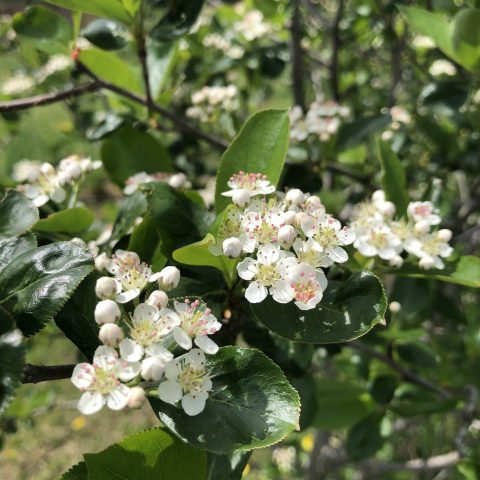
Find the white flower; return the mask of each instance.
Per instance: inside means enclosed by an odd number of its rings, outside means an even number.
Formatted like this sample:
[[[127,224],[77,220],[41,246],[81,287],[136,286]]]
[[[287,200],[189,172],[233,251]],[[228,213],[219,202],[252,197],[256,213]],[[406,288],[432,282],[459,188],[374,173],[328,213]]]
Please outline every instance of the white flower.
[[[162,358],[156,357],[146,357],[142,362],[141,370],[141,374],[142,378],[148,381],[158,382],[163,376],[164,371],[165,367],[169,360],[165,362]]]
[[[4,81],[1,86],[0,91],[3,95],[16,95],[24,92],[31,89],[35,84],[34,79],[22,73],[18,73]]]
[[[160,272],[156,274],[152,277],[154,280],[158,280],[159,287],[163,290],[170,290],[177,287],[179,283],[181,274],[180,275],[180,270],[176,267],[172,266],[168,266],[164,268]]]
[[[95,320],[99,325],[103,325],[109,323],[115,323],[119,321],[121,317],[121,312],[118,305],[113,300],[107,299],[98,302],[95,308],[94,314]]]
[[[224,240],[222,245],[223,253],[226,256],[230,258],[237,258],[242,253],[243,247],[241,240],[235,237],[231,237]]]
[[[79,389],[84,392],[78,402],[77,407],[83,415],[87,415],[95,413],[101,409],[105,404],[112,410],[120,410],[127,405],[130,392],[130,388],[120,382],[132,380],[138,373],[140,369],[140,363],[131,363],[119,360],[117,352],[113,348],[106,346],[100,346],[95,352],[92,364],[84,363],[76,365],[72,374],[71,381]]]
[[[146,399],[146,394],[143,388],[139,386],[138,386],[130,388],[129,394],[127,402],[127,406],[130,408],[135,409],[140,408],[144,403]]]
[[[419,265],[422,268],[428,269],[433,267],[439,269],[443,269],[445,266],[442,258],[448,258],[453,252],[452,247],[443,239],[443,235],[438,232],[434,232],[420,237],[407,239],[404,243],[405,250],[419,258],[420,258]]]
[[[237,265],[237,270],[240,277],[251,282],[245,292],[245,296],[248,301],[252,303],[258,303],[264,300],[270,292],[274,300],[280,303],[287,303],[290,301],[288,292],[285,294],[284,282],[280,281],[289,276],[297,264],[297,262],[293,255],[273,245],[264,245],[258,248],[256,260],[248,257]]]
[[[212,389],[212,382],[205,368],[206,359],[202,351],[198,349],[193,349],[183,356],[171,362],[166,366],[165,373],[166,381],[160,383],[158,390],[158,394],[161,400],[174,405],[180,401],[183,409],[187,415],[193,416],[199,414],[204,410],[209,391]]]
[[[273,193],[275,190],[275,186],[271,185],[266,176],[260,173],[246,173],[243,171],[240,172],[232,176],[227,183],[231,190],[222,193],[223,196],[232,197],[240,190],[244,190],[248,192],[250,196],[263,195],[267,195]]]
[[[326,253],[319,243],[312,238],[310,238],[306,241],[298,239],[294,242],[293,247],[299,263],[306,263],[316,268],[332,266],[333,261]]]
[[[246,189],[238,189],[232,192],[232,202],[236,205],[243,208],[249,204],[251,199],[251,195],[249,191]]]
[[[295,228],[293,226],[289,225],[284,225],[278,229],[277,241],[281,244],[288,246],[291,246],[294,242],[297,236],[297,232]]]
[[[178,173],[170,176],[168,183],[172,188],[178,189],[183,188],[187,188],[191,187],[191,185],[186,176],[184,173]]]
[[[130,195],[134,193],[138,189],[140,185],[151,182],[155,181],[155,177],[145,172],[140,172],[128,178],[125,182],[125,186],[123,192],[126,195]]]
[[[114,278],[108,277],[102,277],[97,280],[95,288],[95,292],[97,297],[103,300],[108,299],[113,299],[117,295],[118,291],[118,285]]]
[[[392,231],[389,227],[385,225],[377,226],[374,224],[371,229],[362,232],[357,238],[354,243],[354,247],[358,249],[363,256],[368,257],[378,256],[385,260],[391,260],[397,257],[397,255],[402,251],[402,242]]]
[[[443,59],[438,59],[433,62],[429,69],[429,73],[434,76],[438,76],[445,75],[451,76],[455,75],[457,71],[455,65],[447,60]]]
[[[63,185],[73,183],[79,180],[83,175],[101,167],[102,163],[101,161],[91,161],[90,158],[81,157],[80,155],[74,154],[61,160],[58,167],[58,179],[60,184]]]
[[[434,208],[432,203],[428,201],[424,202],[416,201],[418,202],[410,202],[407,208],[407,213],[410,218],[412,218],[416,223],[422,220],[427,222],[431,225],[437,225],[441,222],[441,218],[437,212]]]
[[[106,253],[102,253],[96,256],[94,261],[95,267],[96,270],[101,272],[106,271],[110,264],[110,260],[108,257]]]
[[[15,163],[13,167],[12,178],[17,182],[23,182],[27,181],[31,183],[35,182],[39,176],[41,171],[41,163],[37,161],[26,160],[22,160]]]
[[[441,242],[445,242],[446,243],[450,241],[452,237],[452,231],[448,229],[440,229],[437,233],[437,237]]]
[[[221,325],[206,304],[197,300],[191,302],[188,298],[183,302],[174,301],[174,305],[178,320],[177,326],[173,329],[174,337],[179,346],[187,350],[192,348],[192,337],[195,344],[207,354],[215,354],[218,350],[218,346],[208,336],[217,332],[221,327]]]
[[[99,334],[99,338],[101,342],[105,345],[112,347],[117,347],[124,338],[123,330],[119,326],[114,323],[106,323],[101,326]]]

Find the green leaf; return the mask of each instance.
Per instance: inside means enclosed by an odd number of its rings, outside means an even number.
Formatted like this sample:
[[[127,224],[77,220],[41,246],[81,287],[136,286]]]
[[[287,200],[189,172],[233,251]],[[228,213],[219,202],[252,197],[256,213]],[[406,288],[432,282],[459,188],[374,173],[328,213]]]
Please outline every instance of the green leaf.
[[[384,404],[388,404],[392,399],[394,395],[396,388],[398,384],[398,380],[396,376],[388,374],[381,374],[374,377],[370,389],[370,393],[372,397],[377,403]]]
[[[95,271],[90,274],[83,280],[70,298],[54,318],[56,325],[62,330],[66,337],[72,341],[85,356],[89,359],[93,358],[94,351],[100,344],[98,337],[99,331],[99,327],[95,320],[94,315],[95,306],[98,302],[95,292],[95,285],[97,280],[101,275]]]
[[[374,413],[353,426],[348,435],[346,446],[347,452],[351,460],[357,461],[374,455],[382,446],[384,442],[380,432],[380,425],[383,417],[383,413]]]
[[[218,455],[211,453],[207,454],[208,467],[207,472],[207,480],[240,480],[242,476],[243,471],[245,468],[251,455],[251,452],[235,452],[229,455]]]
[[[62,7],[71,10],[113,19],[129,25],[133,20],[122,4],[120,0],[44,0],[48,3]]]
[[[298,426],[300,407],[298,394],[288,382],[281,370],[270,359],[260,352],[255,350],[232,346],[220,348],[217,354],[207,358],[207,367],[212,374],[213,389],[207,401],[205,409],[201,414],[191,417],[185,414],[182,409],[165,403],[153,397],[150,401],[155,412],[163,423],[183,440],[194,446],[214,453],[225,454],[233,451],[254,449],[270,445],[279,441]]]
[[[119,87],[138,93],[142,93],[142,84],[139,72],[131,68],[131,66],[114,53],[92,48],[90,49],[81,51],[79,55],[79,60],[90,70],[101,79],[111,83]]]
[[[374,404],[373,400],[364,387],[334,379],[316,379],[317,405],[317,411],[313,423],[317,428],[326,429],[340,429],[350,427],[371,413],[374,408]]]
[[[158,41],[166,42],[184,35],[188,32],[195,22],[204,4],[204,0],[174,0],[168,4],[168,10],[158,22],[150,28],[147,28],[150,37]],[[146,4],[147,12],[147,16],[151,14],[148,11],[149,7],[155,9],[158,2],[147,0]]]
[[[160,239],[154,224],[149,214],[147,214],[139,225],[135,227],[130,237],[128,248],[129,251],[133,251],[137,253],[141,259],[147,263],[151,264],[160,243]]]
[[[74,207],[76,208],[67,209],[51,214],[46,218],[39,220],[34,226],[35,230],[43,232],[49,232],[78,233],[88,229],[93,222],[95,218],[94,214],[88,208],[82,207]]]
[[[17,257],[0,272],[0,305],[12,315],[23,334],[29,336],[39,331],[62,307],[85,276],[93,270],[93,259],[90,251],[72,242],[58,242],[29,251]]]
[[[393,202],[396,208],[396,216],[405,216],[409,200],[409,196],[406,187],[405,169],[389,144],[377,139],[377,152],[381,167],[381,181],[382,187],[385,192],[387,200]]]
[[[283,167],[288,147],[289,137],[289,119],[287,110],[266,110],[255,114],[249,118],[222,157],[216,180],[215,207],[218,213],[225,209],[230,202],[229,198],[220,194],[231,189],[227,184],[230,177],[241,170],[250,173],[260,173],[265,174],[270,182],[274,185],[278,183]]]
[[[12,21],[12,25],[17,34],[31,42],[36,49],[52,54],[57,53],[64,53],[68,54],[70,42],[72,41],[72,30],[68,21],[61,15],[49,9],[37,6],[27,8],[24,12],[14,14]]]
[[[119,240],[124,236],[134,227],[136,219],[144,215],[147,209],[147,203],[142,192],[136,191],[131,195],[126,197],[120,207],[113,227],[111,236],[108,242],[112,240]]]
[[[373,135],[379,131],[383,130],[391,121],[391,115],[376,115],[357,119],[349,123],[345,123],[340,126],[336,144],[339,151],[347,150],[357,146],[366,141]]]
[[[396,344],[396,350],[399,356],[403,361],[412,365],[418,368],[426,369],[429,368],[434,368],[438,366],[438,358],[434,351],[421,341],[403,341]]]
[[[19,237],[12,238],[3,240],[0,240],[0,271],[9,263],[17,257],[26,252],[35,249],[37,245],[36,239],[33,234],[26,234],[26,235]]]
[[[165,183],[150,183],[143,187],[149,208],[150,214],[159,235],[162,241],[162,253],[169,257],[173,251],[178,248],[200,240],[207,233],[206,214],[205,209],[200,206],[182,193],[174,189]]]
[[[201,480],[206,479],[206,473],[207,465],[205,452],[192,448],[162,429],[156,428],[132,435],[121,441],[96,454],[89,454],[83,455],[87,464],[89,478],[97,480],[111,480],[115,479],[122,480],[159,480],[163,479],[174,480],[196,479]]]
[[[343,284],[329,284],[322,300],[315,309],[302,311],[294,303],[280,304],[269,297],[261,303],[251,304],[252,311],[261,322],[278,335],[291,340],[300,342],[324,344],[346,342],[364,335],[376,325],[385,323],[384,316],[386,308],[386,298],[382,285],[376,276],[368,272],[353,273]]]
[[[466,8],[457,12],[451,24],[451,30],[453,49],[456,55],[464,66],[470,70],[475,71],[480,69],[480,9],[474,8]]]
[[[392,273],[399,276],[418,278],[439,280],[444,282],[462,285],[471,287],[480,288],[480,257],[470,256],[463,256],[452,262],[446,262],[445,269],[441,270],[435,269],[424,270],[416,265],[410,265],[406,264],[400,268],[387,270],[381,273]]]
[[[172,254],[173,259],[182,264],[198,266],[210,266],[219,270],[225,274],[227,278],[232,278],[236,272],[235,268],[238,262],[238,259],[231,259],[223,255],[215,256],[209,250],[209,246],[216,244],[213,234],[208,233],[202,240],[175,250]]]
[[[14,190],[9,190],[6,194],[0,201],[0,240],[6,239],[10,237],[18,236],[27,231],[38,221],[39,215],[38,210],[29,199],[20,193]]]
[[[450,27],[448,19],[443,14],[436,12],[431,12],[421,8],[415,7],[397,6],[411,28],[416,31],[431,38],[442,51],[450,57],[455,58],[450,33]]]
[[[150,41],[147,46],[147,65],[149,69],[149,79],[152,95],[154,99],[158,100],[171,72],[177,56],[178,50],[178,46],[177,42],[165,43],[159,43],[152,41]]]
[[[102,161],[107,172],[113,181],[117,183],[122,188],[126,180],[131,176],[142,171],[147,173],[166,172],[172,172],[172,164],[168,153],[163,145],[151,135],[146,132],[136,129],[129,125],[124,125],[113,133],[103,142],[101,150]]]
[[[96,46],[104,50],[115,50],[120,49],[127,45],[127,32],[124,27],[114,21],[101,19],[95,19],[88,24],[81,32],[80,34]]]
[[[297,391],[300,397],[301,405],[301,412],[299,424],[302,431],[311,425],[316,416],[318,408],[318,402],[314,376],[310,373],[307,373],[300,377],[293,377],[289,379],[292,385]]]
[[[86,463],[83,461],[71,467],[67,472],[65,472],[59,480],[88,480],[88,472]]]

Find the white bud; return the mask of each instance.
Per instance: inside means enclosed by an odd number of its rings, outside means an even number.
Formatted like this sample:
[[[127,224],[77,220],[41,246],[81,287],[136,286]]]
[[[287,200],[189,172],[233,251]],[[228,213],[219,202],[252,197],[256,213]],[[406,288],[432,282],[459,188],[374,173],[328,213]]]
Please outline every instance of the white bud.
[[[116,296],[117,292],[117,283],[113,278],[109,277],[102,277],[97,280],[95,288],[95,292],[98,298],[103,300],[108,299],[112,299]]]
[[[385,194],[383,190],[376,190],[372,195],[372,199],[373,203],[384,203],[385,201]]]
[[[81,246],[86,247],[86,244],[84,240],[78,237],[73,237],[70,241],[76,244]]]
[[[225,240],[222,245],[223,253],[226,256],[230,258],[237,258],[242,252],[242,243],[238,238],[234,237],[230,237]]]
[[[157,357],[148,357],[143,360],[141,368],[141,374],[142,378],[148,381],[158,381],[162,378],[164,371],[165,364],[164,361]]]
[[[102,253],[96,257],[94,261],[94,262],[96,270],[101,271],[103,271],[107,269],[110,264],[110,260],[106,254],[107,253]]]
[[[141,407],[144,403],[146,399],[146,394],[143,388],[137,386],[130,388],[130,389],[129,395],[128,393],[127,406],[130,408],[137,409]]]
[[[395,213],[395,206],[392,202],[388,201],[386,201],[377,205],[377,208],[381,214],[388,217],[392,217]]]
[[[415,233],[420,235],[428,233],[430,229],[430,223],[425,220],[420,220],[415,224],[414,229]]]
[[[83,171],[81,167],[78,163],[73,163],[66,166],[65,171],[66,175],[72,179],[77,179],[81,177],[83,173]]]
[[[295,228],[293,226],[289,225],[285,225],[279,228],[278,232],[277,239],[279,243],[287,245],[292,245],[294,242],[297,236],[297,232]]]
[[[248,205],[250,201],[251,197],[250,193],[248,190],[244,189],[239,189],[234,191],[232,195],[232,199],[233,203],[242,208]]]
[[[167,266],[161,270],[159,277],[158,283],[161,290],[170,290],[177,287],[179,283],[180,279],[180,271],[177,267],[171,266]]]
[[[172,188],[178,189],[186,186],[187,180],[187,176],[183,173],[179,173],[172,175],[169,180],[168,183]]]
[[[299,212],[295,215],[295,219],[294,224],[297,228],[300,228],[303,222],[308,219],[311,218],[310,216],[303,212]]]
[[[53,166],[50,164],[45,162],[44,164],[43,162],[40,168],[41,173],[45,175],[51,175],[55,174],[55,170]]]
[[[100,329],[99,336],[100,341],[105,345],[116,348],[123,339],[124,335],[122,329],[117,325],[113,323],[107,323],[102,325]]]
[[[294,224],[295,220],[295,215],[296,217],[297,212],[291,211],[286,211],[284,214],[284,224],[289,225],[290,225]]]
[[[167,294],[163,291],[159,290],[156,290],[151,293],[146,302],[147,304],[155,307],[159,309],[166,307],[168,303],[169,299]]]
[[[424,257],[420,259],[419,263],[419,267],[423,269],[429,269],[433,267],[434,262],[432,258],[430,257]]]
[[[389,310],[393,313],[398,313],[401,309],[402,308],[400,303],[396,301],[394,301],[389,304]]]
[[[286,194],[285,198],[287,203],[290,204],[298,205],[302,203],[305,199],[305,194],[299,189],[290,189]]]
[[[96,322],[100,325],[111,323],[115,323],[120,320],[121,314],[119,306],[113,301],[109,299],[100,301],[96,306],[94,314]]]
[[[452,231],[448,229],[442,229],[437,232],[437,238],[441,241],[446,243],[450,241],[452,237]]]
[[[389,262],[389,264],[394,267],[398,267],[397,268],[402,266],[404,262],[404,259],[399,255],[395,255]]]
[[[323,205],[319,197],[315,195],[312,195],[307,198],[305,202],[309,209],[320,209],[324,206]]]

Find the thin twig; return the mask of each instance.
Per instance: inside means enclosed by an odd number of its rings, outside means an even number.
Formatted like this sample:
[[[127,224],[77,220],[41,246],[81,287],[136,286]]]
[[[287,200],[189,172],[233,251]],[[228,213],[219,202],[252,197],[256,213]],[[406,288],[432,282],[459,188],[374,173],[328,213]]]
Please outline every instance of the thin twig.
[[[75,364],[59,365],[52,366],[40,365],[26,364],[24,368],[22,383],[26,384],[31,383],[35,384],[40,382],[65,379],[70,378],[72,375]]]
[[[435,384],[419,376],[395,362],[393,359],[381,353],[367,345],[357,340],[358,341],[349,342],[347,346],[362,352],[381,361],[400,374],[404,380],[408,381],[433,391],[440,395],[442,397],[447,399],[452,397],[451,393]]]
[[[302,21],[300,7],[300,0],[295,0],[293,10],[290,29],[291,37],[292,67],[292,87],[295,105],[299,105],[304,113],[306,109],[305,94],[303,79],[303,52],[301,44],[302,38]]]
[[[330,63],[330,82],[333,99],[338,102],[340,100],[338,62],[339,52],[341,44],[340,35],[340,22],[342,17],[344,5],[344,0],[338,0],[338,4],[336,14],[331,28],[332,46],[332,51]]]

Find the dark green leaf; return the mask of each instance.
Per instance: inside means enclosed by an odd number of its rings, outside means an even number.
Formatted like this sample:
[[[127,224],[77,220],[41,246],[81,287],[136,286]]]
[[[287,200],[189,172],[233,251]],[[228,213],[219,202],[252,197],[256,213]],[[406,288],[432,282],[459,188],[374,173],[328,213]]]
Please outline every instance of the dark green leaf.
[[[27,231],[38,221],[39,215],[38,210],[28,198],[16,191],[10,189],[0,201],[0,241],[7,238],[17,236]]]
[[[159,43],[152,41],[147,45],[147,63],[149,70],[149,78],[151,91],[154,99],[158,99],[169,76],[174,64],[178,50],[176,42],[166,43]]]
[[[388,143],[377,140],[377,152],[381,167],[381,179],[382,187],[385,192],[387,200],[393,202],[396,208],[396,216],[404,216],[409,202],[409,197],[406,186],[405,170],[400,161]]]
[[[330,283],[322,300],[315,309],[302,311],[292,303],[286,304],[280,304],[269,297],[261,303],[251,305],[252,311],[258,319],[274,332],[283,337],[294,341],[323,344],[330,343],[339,343],[349,341],[366,334],[375,324],[385,324],[384,316],[386,308],[386,298],[381,284],[376,276],[368,272],[358,272],[349,277],[346,282],[341,285]]]
[[[451,30],[453,49],[456,55],[465,67],[472,71],[476,71],[480,69],[480,9],[474,8],[466,8],[457,12],[452,22]]]
[[[143,171],[147,173],[166,172],[172,172],[172,163],[167,151],[161,143],[149,134],[140,130],[136,129],[129,125],[124,125],[109,136],[102,144],[101,153],[103,163],[106,170],[109,175],[120,187],[124,187],[124,183],[130,176]]]
[[[93,44],[104,50],[115,50],[123,48],[127,43],[127,33],[126,29],[114,21],[101,19],[95,19],[88,24],[81,32],[81,35],[86,38]]]
[[[378,115],[370,117],[360,118],[349,123],[342,124],[338,132],[337,145],[338,151],[347,150],[364,142],[376,133],[384,129],[391,121],[391,115]]]
[[[255,114],[249,118],[222,157],[216,180],[215,207],[217,212],[221,212],[230,203],[230,199],[220,194],[231,189],[227,184],[230,177],[241,170],[250,173],[260,173],[265,174],[270,182],[274,185],[278,183],[283,167],[288,147],[289,137],[289,119],[287,110],[267,110]]]
[[[49,232],[78,233],[88,229],[93,222],[95,218],[94,214],[88,209],[84,207],[77,207],[56,212],[43,219],[39,220],[34,226],[35,230],[43,232]]]
[[[0,271],[9,263],[17,257],[26,252],[35,249],[37,245],[36,239],[34,235],[30,233],[19,237],[2,240],[0,240]]]
[[[157,231],[149,214],[147,214],[139,225],[135,227],[130,237],[128,248],[128,250],[136,252],[144,262],[151,264],[158,246],[159,248],[160,240]]]
[[[259,351],[237,347],[222,347],[216,355],[207,358],[207,367],[213,375],[213,389],[202,413],[192,417],[185,414],[182,409],[165,403],[157,399],[151,399],[152,406],[162,422],[182,439],[197,447],[214,453],[223,454],[238,450],[247,450],[267,446],[279,441],[298,426],[300,407],[298,394],[290,385],[280,369],[269,359]]]
[[[59,480],[88,480],[88,472],[86,463],[83,461],[71,467],[67,472],[65,472]]]
[[[374,413],[353,426],[348,435],[346,446],[347,452],[351,460],[356,461],[372,456],[381,448],[384,442],[380,432],[380,424],[383,417],[383,414]]]
[[[290,381],[292,385],[297,391],[299,394],[301,403],[300,426],[300,430],[303,430],[311,425],[316,416],[318,408],[318,400],[314,376],[310,373],[307,373],[301,377],[291,378]]]
[[[419,341],[403,341],[396,344],[396,350],[399,356],[403,361],[413,365],[418,368],[435,368],[438,364],[438,360],[437,356],[433,350],[423,343]]]
[[[93,259],[91,254],[87,249],[72,242],[58,242],[29,251],[17,257],[0,272],[0,305],[11,314],[24,335],[29,336],[39,331],[48,321],[52,319],[65,303],[85,276],[93,270]]]
[[[89,478],[97,480],[160,480],[164,479],[175,480],[195,479],[202,480],[206,479],[207,462],[205,452],[192,448],[165,431],[157,428],[145,431],[132,435],[97,454],[88,454],[84,455],[87,465]]]
[[[392,399],[394,395],[398,382],[397,378],[395,376],[386,374],[381,374],[374,378],[370,387],[370,393],[373,399],[377,402],[383,404],[388,404]]]
[[[138,191],[126,197],[121,205],[114,223],[110,240],[117,240],[117,241],[127,234],[135,225],[136,219],[144,215],[147,209],[147,203],[142,192]]]
[[[209,452],[207,455],[208,468],[207,469],[207,480],[240,480],[242,477],[242,473],[246,466],[251,455],[251,452],[236,452],[229,455],[217,455]]]

